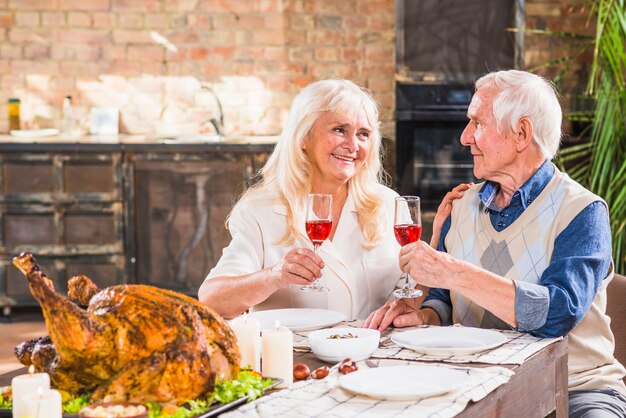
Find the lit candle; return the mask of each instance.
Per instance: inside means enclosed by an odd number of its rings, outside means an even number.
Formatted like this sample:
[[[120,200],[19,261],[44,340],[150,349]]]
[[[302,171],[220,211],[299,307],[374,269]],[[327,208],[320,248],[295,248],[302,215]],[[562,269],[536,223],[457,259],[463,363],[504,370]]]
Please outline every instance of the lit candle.
[[[34,367],[32,364],[29,368],[28,373],[24,375],[19,375],[12,379],[13,417],[20,417],[24,415],[23,403],[22,398],[27,395],[36,393],[39,388],[44,389],[50,389],[50,379],[48,373],[34,373]]]
[[[62,418],[62,398],[58,390],[38,388],[36,393],[32,393],[21,398],[23,411],[20,413],[23,415],[13,415],[17,418]]]
[[[260,361],[260,330],[261,332],[260,322],[255,318],[248,317],[246,313],[241,317],[235,318],[229,323],[236,336],[241,354],[241,366],[243,367],[250,366],[254,371],[261,372]]]
[[[277,320],[275,329],[271,329],[263,330],[262,336],[263,346],[262,351],[263,355],[262,362],[262,374],[267,377],[274,377],[282,379],[283,383],[277,387],[285,387],[293,383],[293,334],[287,327],[280,327],[279,323]]]

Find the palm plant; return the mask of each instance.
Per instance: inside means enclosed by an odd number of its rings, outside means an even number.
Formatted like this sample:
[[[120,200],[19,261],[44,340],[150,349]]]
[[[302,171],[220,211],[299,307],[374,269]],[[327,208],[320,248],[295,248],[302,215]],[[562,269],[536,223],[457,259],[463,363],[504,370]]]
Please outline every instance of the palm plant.
[[[594,55],[592,67],[586,91],[595,100],[595,109],[592,114],[590,138],[587,142],[564,149],[561,154],[561,161],[568,166],[567,170],[571,177],[598,195],[604,198],[608,205],[611,218],[615,267],[617,272],[624,272],[626,267],[626,92],[626,9],[625,0],[589,0],[590,10],[596,21],[596,33],[594,43]]]

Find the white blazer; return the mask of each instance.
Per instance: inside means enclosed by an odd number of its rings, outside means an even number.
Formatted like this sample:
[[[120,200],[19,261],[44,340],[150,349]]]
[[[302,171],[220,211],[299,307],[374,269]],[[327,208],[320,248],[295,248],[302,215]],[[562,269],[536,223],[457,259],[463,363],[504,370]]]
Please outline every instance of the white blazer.
[[[291,285],[276,292],[252,309],[261,310],[284,308],[321,308],[343,312],[348,319],[363,319],[387,301],[401,276],[398,259],[400,247],[396,241],[393,230],[394,202],[397,193],[387,187],[380,185],[375,189],[385,205],[385,219],[381,219],[385,233],[378,245],[369,251],[363,247],[364,237],[359,227],[353,197],[349,194],[343,209],[332,241],[326,240],[320,248],[319,253],[325,263],[322,280],[331,292],[305,292],[300,290],[300,285]],[[282,205],[244,205],[237,208],[231,216],[229,227],[233,240],[223,251],[223,255],[205,280],[222,276],[237,276],[251,273],[278,263],[286,252],[294,248],[313,248],[311,241],[307,238],[304,225],[297,225],[298,237],[291,246],[280,246],[276,244],[284,235],[286,228],[286,208]]]

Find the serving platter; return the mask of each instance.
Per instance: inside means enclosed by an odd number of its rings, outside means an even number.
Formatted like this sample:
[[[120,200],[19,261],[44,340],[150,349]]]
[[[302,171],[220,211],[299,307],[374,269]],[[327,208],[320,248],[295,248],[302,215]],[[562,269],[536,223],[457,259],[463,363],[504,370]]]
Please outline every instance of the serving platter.
[[[212,405],[205,411],[195,416],[194,418],[206,418],[215,417],[222,413],[237,407],[248,402],[248,395],[228,403],[217,403]],[[0,418],[12,418],[12,414],[10,409],[6,409],[0,408]],[[274,388],[283,382],[283,380],[279,378],[273,378],[269,377],[273,380],[272,386],[266,389],[266,392]],[[62,414],[63,418],[78,418],[78,415],[74,414]]]

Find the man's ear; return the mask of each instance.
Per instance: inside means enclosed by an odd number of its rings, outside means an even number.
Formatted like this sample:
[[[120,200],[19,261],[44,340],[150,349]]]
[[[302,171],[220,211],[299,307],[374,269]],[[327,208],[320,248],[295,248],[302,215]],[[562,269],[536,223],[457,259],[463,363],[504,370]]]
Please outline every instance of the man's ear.
[[[532,121],[527,117],[522,117],[519,121],[517,125],[516,137],[516,141],[517,151],[520,152],[526,149],[533,141],[533,128]]]

